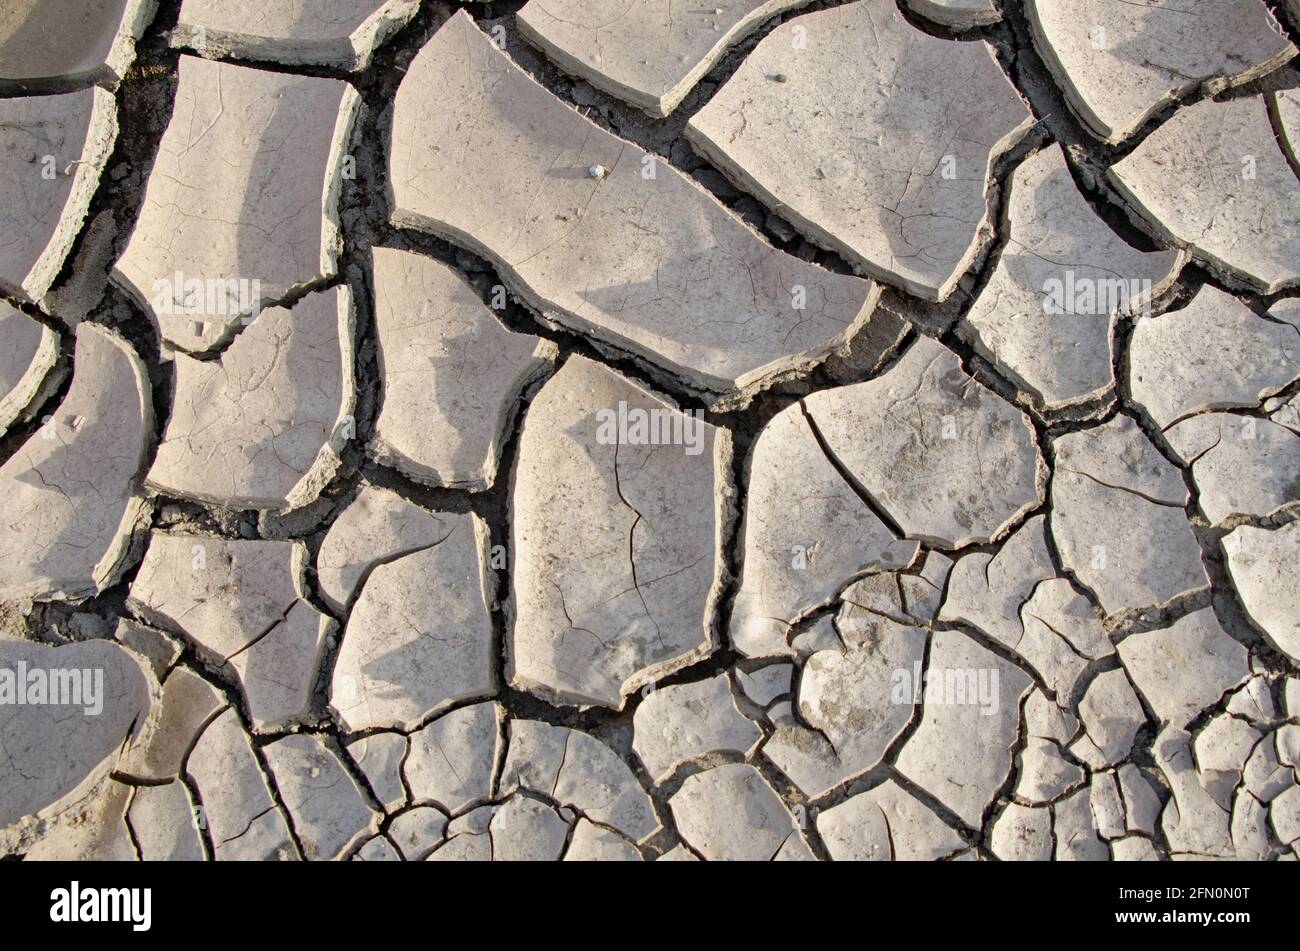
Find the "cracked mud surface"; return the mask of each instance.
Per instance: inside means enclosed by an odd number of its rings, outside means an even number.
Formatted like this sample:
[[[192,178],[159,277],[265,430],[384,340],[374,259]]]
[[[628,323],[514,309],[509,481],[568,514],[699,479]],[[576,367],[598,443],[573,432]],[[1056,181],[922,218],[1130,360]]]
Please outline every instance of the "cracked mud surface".
[[[31,45],[67,12],[63,0],[21,0],[0,13],[0,858],[154,860],[1293,860],[1300,858],[1300,173],[1300,21],[1282,0],[786,0],[624,4],[593,0],[283,0],[279,3],[125,0],[88,3],[51,51]]]

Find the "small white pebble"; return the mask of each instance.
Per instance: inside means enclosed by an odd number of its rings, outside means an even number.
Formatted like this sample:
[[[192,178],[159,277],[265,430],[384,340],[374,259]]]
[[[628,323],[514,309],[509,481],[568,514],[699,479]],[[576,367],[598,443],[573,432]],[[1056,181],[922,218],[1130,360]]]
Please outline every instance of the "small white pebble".
[[[588,171],[590,177],[596,179],[602,179],[607,175],[607,171],[601,164],[591,165]]]

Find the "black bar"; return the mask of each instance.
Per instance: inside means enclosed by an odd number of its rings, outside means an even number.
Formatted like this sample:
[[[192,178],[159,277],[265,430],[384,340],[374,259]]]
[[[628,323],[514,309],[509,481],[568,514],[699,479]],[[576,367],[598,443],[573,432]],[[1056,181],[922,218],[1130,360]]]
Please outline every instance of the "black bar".
[[[1019,864],[988,862],[753,866],[676,863],[671,871],[564,863],[553,869],[465,864],[133,864],[0,862],[0,909],[7,938],[34,932],[85,937],[99,932],[122,941],[201,938],[215,930],[225,939],[323,938],[335,943],[355,936],[392,941],[394,928],[424,920],[431,941],[467,926],[487,939],[521,940],[526,922],[548,936],[596,934],[592,926],[642,930],[699,917],[702,902],[715,907],[713,920],[730,932],[751,922],[762,931],[799,917],[807,926],[820,904],[834,926],[882,936],[896,928],[905,933],[940,923],[972,933],[1035,935],[1093,935],[1099,930],[1155,936],[1198,930],[1227,941],[1254,928],[1295,935],[1298,876],[1288,863]],[[75,880],[82,899],[90,889],[149,889],[149,929],[137,931],[131,922],[52,922],[55,890],[70,891]]]

